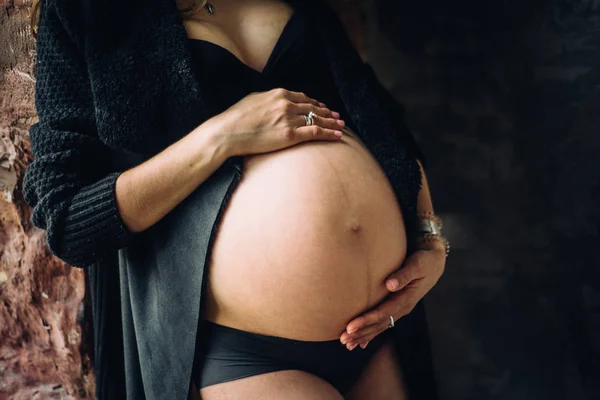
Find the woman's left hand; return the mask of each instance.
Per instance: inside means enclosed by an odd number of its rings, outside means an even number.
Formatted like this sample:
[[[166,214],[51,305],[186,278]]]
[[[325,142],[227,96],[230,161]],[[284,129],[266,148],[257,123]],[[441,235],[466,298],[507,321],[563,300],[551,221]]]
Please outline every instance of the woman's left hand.
[[[441,242],[434,242],[434,247],[430,249],[419,249],[406,258],[402,267],[387,278],[386,286],[392,293],[382,302],[373,309],[355,318],[347,324],[346,331],[341,335],[340,340],[349,350],[353,350],[357,345],[364,349],[370,340],[388,328],[390,323],[390,315],[396,321],[411,312],[417,304],[437,282],[443,273],[445,266],[446,254]]]

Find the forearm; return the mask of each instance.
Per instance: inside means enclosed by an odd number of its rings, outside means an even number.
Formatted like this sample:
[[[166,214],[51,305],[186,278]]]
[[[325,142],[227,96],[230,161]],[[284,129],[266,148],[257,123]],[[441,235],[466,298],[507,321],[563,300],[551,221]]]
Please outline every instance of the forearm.
[[[418,195],[417,202],[417,213],[420,217],[422,214],[434,214],[433,202],[432,202],[430,190],[425,172],[423,166],[419,160],[417,160],[422,174],[422,184],[421,189]],[[429,248],[436,248],[445,249],[444,245],[441,241],[437,240],[431,240],[426,242],[426,246]]]
[[[220,139],[218,121],[214,119],[209,119],[189,134],[146,161],[122,173],[116,181],[115,189],[119,212],[124,223],[131,231],[136,232],[144,231],[162,218],[182,201],[203,182],[211,176],[225,161],[230,156],[226,150],[224,141]]]
[[[434,211],[430,191],[426,175],[423,166],[419,160],[417,160],[422,176],[422,181],[421,189],[418,195],[417,204],[417,213],[433,213]]]

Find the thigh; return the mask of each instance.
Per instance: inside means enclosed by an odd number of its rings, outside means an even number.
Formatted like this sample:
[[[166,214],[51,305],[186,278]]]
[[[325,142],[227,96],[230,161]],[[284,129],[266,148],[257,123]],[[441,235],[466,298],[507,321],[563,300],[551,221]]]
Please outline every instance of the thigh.
[[[200,398],[204,400],[262,400],[266,399],[279,400],[343,400],[342,396],[334,387],[324,380],[312,374],[298,370],[280,370],[282,371],[269,372],[207,386],[199,390]]]
[[[401,367],[397,359],[393,342],[390,335],[373,356],[369,363],[363,371],[359,379],[343,397],[347,400],[407,400],[408,398],[403,379]],[[361,351],[362,349],[357,346],[353,351]]]

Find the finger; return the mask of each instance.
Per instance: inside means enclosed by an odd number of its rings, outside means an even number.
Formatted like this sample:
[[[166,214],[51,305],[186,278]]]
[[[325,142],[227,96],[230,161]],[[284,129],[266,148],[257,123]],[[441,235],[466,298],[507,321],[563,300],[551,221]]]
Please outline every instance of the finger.
[[[359,345],[362,349],[365,349],[369,343],[371,341],[368,341]]]
[[[317,115],[313,115],[313,124],[326,128],[336,130],[341,130],[345,126],[345,122],[342,119],[328,118]],[[305,125],[306,121],[304,115],[299,115],[297,116],[300,126]]]
[[[349,338],[344,342],[361,342],[366,337],[370,335],[374,336],[381,332],[387,328],[387,324],[380,323],[374,324],[367,327],[361,329],[351,334],[347,334],[346,338]]]
[[[358,344],[355,344],[351,345],[346,345],[347,349],[351,351],[352,350],[356,347],[357,347]]]
[[[294,103],[295,107],[293,109],[294,113],[307,115],[311,111],[315,114],[322,117],[327,118],[332,118],[339,119],[340,117],[339,112],[333,111],[326,107],[316,106],[312,104],[304,103]]]
[[[349,342],[346,346],[349,350],[357,346],[359,346],[364,349],[365,345],[365,343],[367,343],[374,339],[377,335],[381,334],[383,331],[387,329],[387,327],[385,328],[380,328],[379,332],[374,332],[370,334]]]
[[[293,91],[289,90],[285,93],[287,94],[287,98],[295,102],[296,103],[304,103],[311,104],[317,107],[324,107],[324,103],[321,102],[307,95],[303,92],[297,91]]]
[[[307,126],[301,126],[295,129],[295,131],[299,136],[301,141],[320,140],[338,140],[343,135],[341,131],[332,129],[324,128],[317,125],[309,125]]]
[[[386,280],[386,286],[390,291],[395,292],[404,288],[412,281],[423,277],[423,271],[417,258],[413,258],[401,268],[390,275]]]
[[[296,103],[307,103],[315,105],[313,106],[318,106],[322,108],[327,108],[326,104],[322,102],[312,98],[302,92],[298,92],[290,91],[290,92],[292,96],[296,96],[296,92],[300,94],[301,101],[296,101]]]
[[[385,319],[389,319],[385,310],[380,306],[356,318],[349,323],[346,330],[348,334],[358,331],[358,329],[374,324],[384,321]],[[393,300],[387,300],[386,304],[392,301]]]
[[[377,323],[365,326],[351,333],[344,331],[340,337],[341,342],[347,342],[359,337],[363,336],[368,333],[376,331],[384,323],[379,322]]]
[[[372,332],[366,335],[364,335],[359,338],[357,338],[349,343],[350,344],[352,345],[357,344],[359,345],[372,340],[377,336],[381,334],[386,330],[389,329],[387,326],[385,327],[379,327],[377,331]]]

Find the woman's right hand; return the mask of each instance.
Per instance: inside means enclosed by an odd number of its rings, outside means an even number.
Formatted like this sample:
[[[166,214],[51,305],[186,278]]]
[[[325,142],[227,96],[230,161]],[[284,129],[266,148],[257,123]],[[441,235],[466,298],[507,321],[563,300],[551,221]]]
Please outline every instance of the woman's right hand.
[[[341,129],[346,125],[340,118],[339,113],[328,109],[323,103],[309,97],[301,92],[290,91],[282,88],[277,88],[264,92],[252,92],[217,116],[222,124],[219,132],[226,136],[222,138],[226,143],[229,155],[239,155],[263,153],[279,150],[305,141],[316,140],[324,140],[337,141],[342,135]],[[311,111],[317,115],[313,117],[313,125],[306,125],[304,116]]]

